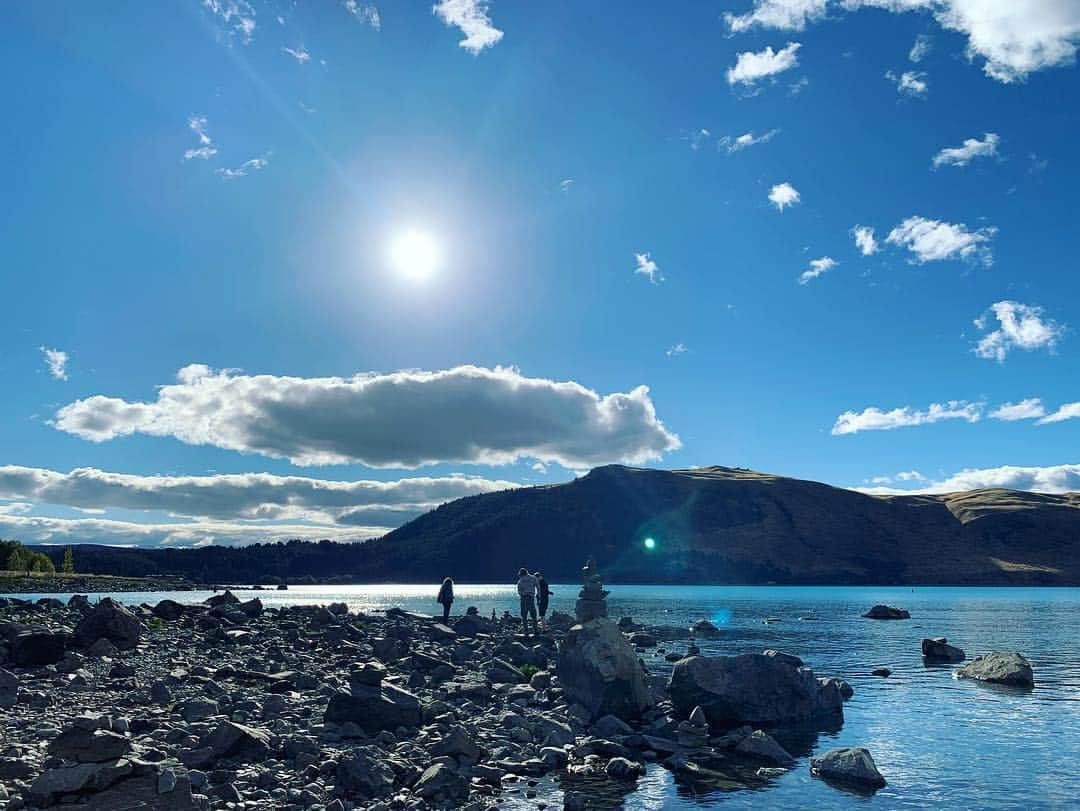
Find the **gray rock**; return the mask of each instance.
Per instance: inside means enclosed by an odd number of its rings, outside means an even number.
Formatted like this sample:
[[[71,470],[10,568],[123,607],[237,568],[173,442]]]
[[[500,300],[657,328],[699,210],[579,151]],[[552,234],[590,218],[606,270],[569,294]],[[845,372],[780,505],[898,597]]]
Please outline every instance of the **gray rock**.
[[[605,738],[612,738],[619,736],[628,735],[632,733],[632,729],[623,720],[612,715],[605,715],[594,723],[592,730],[596,735]]]
[[[747,736],[735,747],[735,751],[746,756],[768,761],[777,765],[784,766],[792,764],[795,760],[786,750],[769,735],[761,730],[756,730]]]
[[[356,685],[351,693],[337,692],[332,696],[325,712],[325,720],[331,723],[342,724],[349,720],[355,722],[369,734],[375,734],[383,730],[393,730],[400,726],[415,727],[421,723],[422,717],[420,702],[412,693],[390,685],[375,687]]]
[[[611,714],[624,720],[636,719],[653,705],[643,668],[634,650],[613,621],[600,619],[572,627],[559,647],[558,673],[559,681],[568,698],[586,708],[594,718]]]
[[[794,655],[771,649],[763,650],[763,655],[768,656],[797,668],[805,665],[802,659]]]
[[[181,603],[168,599],[163,599],[156,604],[151,610],[154,616],[167,621],[174,621],[180,618],[185,612],[185,608]]]
[[[878,604],[862,615],[865,618],[873,619],[890,620],[910,619],[910,614],[907,610],[883,604]]]
[[[690,629],[693,636],[697,638],[702,638],[706,639],[719,637],[721,633],[720,629],[708,620],[702,619],[695,622]]]
[[[946,662],[962,662],[966,657],[963,650],[947,643],[947,639],[942,637],[930,639],[924,638],[921,642],[921,651],[924,658],[931,661]]]
[[[864,748],[856,748],[837,748],[811,758],[810,767],[812,775],[830,780],[874,788],[886,786],[886,781],[879,772],[869,751]]]
[[[191,723],[203,720],[212,716],[219,715],[221,711],[218,703],[210,699],[200,697],[196,697],[182,703],[179,708],[182,716],[186,722]]]
[[[460,801],[468,798],[468,783],[465,778],[455,773],[450,767],[443,763],[435,763],[427,768],[413,787],[413,791],[421,797],[430,801]]]
[[[762,726],[809,721],[817,718],[842,717],[843,698],[836,683],[822,684],[808,667],[795,668],[776,658],[759,654],[743,654],[736,656],[712,657],[691,657],[675,663],[668,689],[677,713],[684,718],[699,705],[712,725],[729,726],[745,723]]]
[[[619,780],[635,780],[645,773],[645,768],[641,763],[622,757],[615,757],[608,761],[605,768],[605,772],[609,777]]]
[[[245,761],[258,762],[265,758],[269,752],[269,735],[264,731],[230,721],[225,721],[218,725],[208,737],[206,743],[213,753],[215,758],[232,758]]]
[[[57,663],[63,658],[67,639],[65,635],[57,634],[43,630],[32,630],[16,634],[12,639],[10,645],[10,659],[12,664],[22,668],[37,667]]]
[[[1033,669],[1027,659],[1017,652],[994,651],[978,657],[967,665],[958,669],[954,674],[959,678],[968,678],[985,682],[1013,686],[1034,687]]]
[[[87,729],[75,726],[68,728],[50,742],[48,749],[49,753],[65,759],[85,763],[99,763],[116,760],[125,755],[131,750],[131,741],[122,735],[102,729]]]
[[[132,773],[133,767],[130,761],[123,759],[105,763],[83,763],[68,767],[48,769],[37,777],[31,784],[27,792],[28,798],[32,803],[47,807],[54,799],[64,795],[76,794],[88,791],[100,791]]]
[[[17,701],[19,681],[17,676],[9,671],[4,669],[0,668],[0,708],[9,708],[15,705]]]
[[[86,615],[75,628],[75,641],[80,647],[88,648],[100,638],[108,639],[120,650],[129,650],[135,648],[139,641],[142,629],[141,623],[127,608],[107,596],[97,603],[92,612]]]
[[[460,726],[454,726],[445,736],[432,746],[430,750],[434,756],[447,755],[457,757],[464,757],[477,762],[481,757],[482,753],[480,748],[466,729]]]
[[[338,762],[336,770],[337,781],[346,791],[363,799],[372,799],[386,796],[394,790],[395,776],[394,771],[383,756],[374,757],[360,749],[355,749],[342,757]]]

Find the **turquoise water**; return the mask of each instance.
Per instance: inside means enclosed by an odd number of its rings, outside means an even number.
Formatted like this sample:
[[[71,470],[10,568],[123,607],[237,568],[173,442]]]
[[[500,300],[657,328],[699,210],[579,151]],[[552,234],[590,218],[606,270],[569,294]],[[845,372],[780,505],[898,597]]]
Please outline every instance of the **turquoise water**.
[[[1080,589],[808,587],[686,587],[614,585],[608,599],[610,616],[628,615],[646,624],[685,625],[706,617],[723,629],[722,639],[699,643],[706,654],[731,654],[777,648],[799,655],[819,674],[846,678],[855,688],[842,728],[793,742],[798,765],[764,789],[694,795],[676,785],[670,772],[653,767],[625,803],[631,809],[675,809],[775,807],[892,809],[897,808],[1019,809],[1076,808],[1080,803]],[[1029,692],[954,680],[951,667],[924,667],[918,646],[923,636],[945,636],[972,656],[994,649],[1018,649],[1032,662],[1037,686]],[[437,586],[292,587],[289,591],[236,592],[243,599],[257,594],[267,606],[342,601],[355,610],[372,611],[395,606],[434,613]],[[890,785],[870,797],[843,792],[809,776],[808,755],[837,746],[866,746]],[[456,586],[455,614],[474,604],[482,613],[516,611],[514,586]],[[914,619],[903,621],[871,621],[858,616],[879,601],[909,608]],[[186,603],[203,600],[209,591],[112,595],[123,601],[152,603],[166,596]],[[578,586],[553,585],[552,609],[571,611]],[[671,672],[662,655],[649,652],[644,659],[655,673]],[[889,667],[894,674],[886,680],[868,675],[876,667]],[[683,650],[686,642],[670,643],[667,650]]]

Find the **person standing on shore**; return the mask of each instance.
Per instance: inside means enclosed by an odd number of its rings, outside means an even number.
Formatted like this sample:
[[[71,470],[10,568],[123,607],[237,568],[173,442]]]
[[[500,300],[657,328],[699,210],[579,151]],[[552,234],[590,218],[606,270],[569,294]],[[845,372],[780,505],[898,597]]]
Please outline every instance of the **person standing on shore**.
[[[517,589],[520,600],[520,608],[524,634],[529,635],[528,617],[531,616],[534,634],[538,634],[536,599],[538,587],[537,579],[524,568],[520,568],[518,574]]]
[[[447,576],[442,583],[438,594],[437,601],[443,606],[443,624],[448,623],[451,606],[454,600],[453,583],[451,577]]]
[[[537,581],[538,590],[537,593],[537,600],[540,628],[546,629],[546,613],[548,609],[549,601],[551,593],[548,583],[541,572],[535,572],[534,575]]]

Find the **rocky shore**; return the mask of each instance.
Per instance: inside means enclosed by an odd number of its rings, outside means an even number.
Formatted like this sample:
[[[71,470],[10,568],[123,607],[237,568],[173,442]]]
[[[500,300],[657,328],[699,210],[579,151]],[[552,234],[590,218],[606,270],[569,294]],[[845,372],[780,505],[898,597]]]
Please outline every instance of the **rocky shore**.
[[[170,601],[127,607],[112,600],[0,600],[0,808],[181,809],[392,809],[528,807],[602,808],[631,807],[636,781],[650,768],[667,768],[679,783],[698,791],[762,786],[794,767],[831,782],[868,793],[886,784],[868,751],[855,747],[815,753],[818,731],[839,729],[851,688],[843,679],[817,676],[795,655],[778,651],[711,657],[699,656],[694,639],[711,634],[709,623],[689,628],[641,627],[630,618],[608,619],[604,607],[588,604],[599,594],[598,579],[584,589],[586,621],[555,612],[547,632],[523,637],[517,618],[488,619],[472,609],[444,625],[432,617],[394,609],[378,615],[355,614],[344,604],[266,609],[257,597],[244,603],[226,591],[194,606]],[[986,658],[964,676],[1011,683],[1031,676],[1026,661]],[[639,657],[647,651],[671,662],[670,676],[649,675]]]
[[[130,592],[189,591],[198,588],[196,584],[184,578],[172,577],[125,577],[108,575],[51,573],[47,574],[34,573],[30,575],[0,575],[0,593],[19,594],[67,594],[78,592],[90,594],[108,592],[115,593]]]

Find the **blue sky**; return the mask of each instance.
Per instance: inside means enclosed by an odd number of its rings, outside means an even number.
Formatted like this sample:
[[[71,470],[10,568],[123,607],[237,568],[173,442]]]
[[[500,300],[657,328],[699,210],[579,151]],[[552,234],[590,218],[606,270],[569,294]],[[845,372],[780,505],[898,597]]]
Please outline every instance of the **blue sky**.
[[[0,536],[52,542],[233,543],[287,536],[357,538],[375,535],[442,500],[506,486],[564,481],[596,464],[623,462],[671,467],[726,464],[863,488],[942,490],[992,485],[1047,490],[1080,489],[1080,337],[1077,215],[1080,7],[1074,0],[780,0],[684,4],[660,14],[653,3],[474,3],[306,3],[179,0],[152,4],[22,4],[9,8],[0,74],[10,118],[2,139],[8,202],[0,219],[0,376]]]

